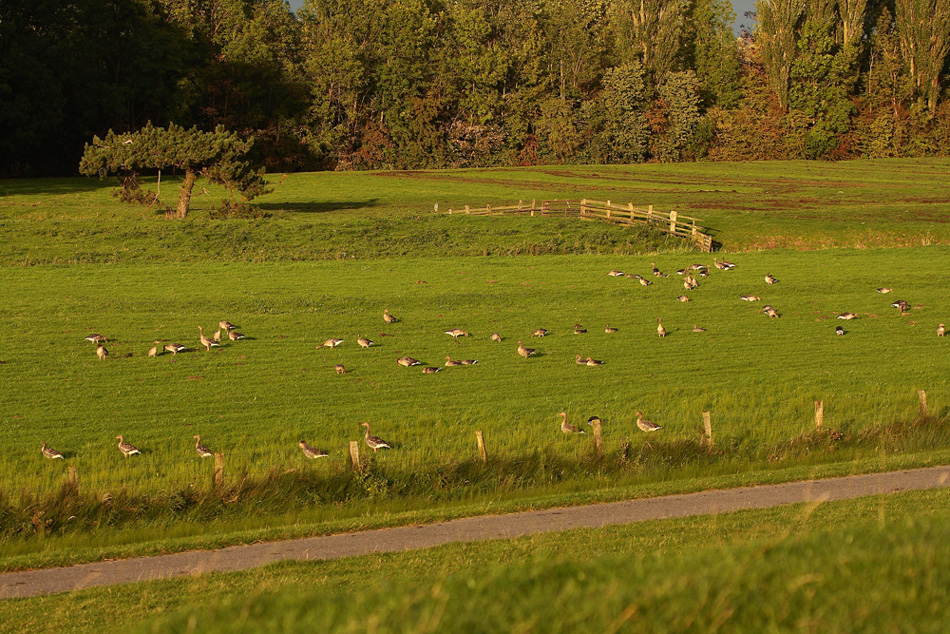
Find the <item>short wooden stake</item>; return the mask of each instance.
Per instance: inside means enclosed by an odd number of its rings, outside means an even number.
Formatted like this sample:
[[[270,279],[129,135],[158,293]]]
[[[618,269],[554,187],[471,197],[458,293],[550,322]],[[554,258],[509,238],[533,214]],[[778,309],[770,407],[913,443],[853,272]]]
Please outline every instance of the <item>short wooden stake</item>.
[[[465,212],[466,214],[470,214],[470,209],[469,205],[465,205]]]
[[[214,469],[213,482],[215,487],[222,487],[224,483],[224,454],[221,452],[214,452]]]
[[[922,389],[918,390],[918,394],[920,403],[920,414],[923,418],[928,415],[928,409],[926,391]]]
[[[816,431],[821,431],[823,424],[823,400],[816,400],[815,403],[815,427]]]
[[[78,492],[78,475],[77,470],[75,466],[68,466],[67,469],[67,481],[69,488],[73,490],[73,492]]]
[[[475,432],[477,444],[480,456],[483,463],[487,463],[488,459],[488,455],[483,432],[482,430],[478,430]]]
[[[599,458],[603,458],[602,421],[598,418],[596,418],[590,422],[593,430],[595,452]]]
[[[357,471],[361,471],[362,467],[360,462],[359,451],[359,445],[358,441],[350,441],[349,446],[349,450],[351,465],[352,468]]]
[[[713,446],[711,423],[711,413],[708,411],[704,411],[702,412],[704,427],[704,437],[705,443],[709,446]]]

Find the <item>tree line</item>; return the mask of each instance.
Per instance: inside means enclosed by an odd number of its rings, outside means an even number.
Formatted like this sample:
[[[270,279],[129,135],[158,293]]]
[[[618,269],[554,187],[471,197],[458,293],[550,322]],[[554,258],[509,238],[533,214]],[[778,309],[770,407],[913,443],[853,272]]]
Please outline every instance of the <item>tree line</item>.
[[[75,174],[86,143],[96,135],[137,131],[148,125],[227,130],[254,139],[255,160],[274,170],[426,168],[560,163],[930,156],[950,154],[950,106],[946,95],[950,73],[950,0],[758,0],[756,27],[735,38],[729,0],[308,0],[296,16],[283,0],[12,0],[0,4],[0,174],[10,176]]]

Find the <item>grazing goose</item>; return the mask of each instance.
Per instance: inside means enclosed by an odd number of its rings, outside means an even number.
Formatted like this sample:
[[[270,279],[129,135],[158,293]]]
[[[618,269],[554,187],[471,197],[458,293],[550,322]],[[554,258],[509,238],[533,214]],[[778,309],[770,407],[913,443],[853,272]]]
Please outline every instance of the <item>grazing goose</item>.
[[[518,342],[518,354],[524,358],[528,359],[527,358],[535,353],[536,349],[524,347],[520,339]]]
[[[103,360],[107,357],[109,353],[107,349],[103,346],[101,342],[97,342],[96,353],[99,359]]]
[[[756,295],[742,295],[741,297],[740,295],[740,300],[749,302],[760,301],[761,301],[761,297]]]
[[[562,412],[558,415],[562,417],[560,428],[563,433],[568,434],[575,433],[579,434],[583,434],[586,432],[574,425],[567,423],[567,416],[566,412]]]
[[[456,328],[445,332],[444,334],[450,335],[457,340],[461,336],[469,337],[470,333],[461,329]]]
[[[470,359],[460,360],[461,365],[474,365],[478,363],[478,360]]]
[[[195,450],[199,457],[206,458],[213,457],[214,454],[206,447],[201,444],[199,435],[195,435],[193,436],[196,440]]]
[[[945,325],[942,323],[940,323],[937,329],[937,336],[940,337],[944,337],[945,335]]]
[[[177,355],[177,353],[182,352],[188,350],[188,348],[180,344],[174,343],[169,343],[164,346],[164,350],[170,352],[174,355]]]
[[[220,342],[221,340],[221,329],[219,328],[220,329],[216,330],[213,336],[213,340],[216,342]],[[230,330],[229,333],[230,335]]]
[[[306,458],[311,459],[311,460],[328,456],[327,452],[322,451],[310,446],[306,441],[302,440],[298,443]]]
[[[334,348],[342,344],[344,340],[334,338],[330,338],[320,345],[317,346],[317,350],[325,347],[330,348]]]
[[[694,271],[699,271],[704,270],[706,269],[706,265],[700,263],[696,263],[689,266],[688,269]]]
[[[245,335],[236,331],[228,331],[228,337],[231,341],[235,341],[240,340],[245,338]]]
[[[142,452],[130,443],[125,442],[122,435],[120,435],[115,438],[119,441],[118,446],[119,451],[123,454],[126,458],[132,455],[139,454]]]
[[[334,368],[337,374],[341,375],[346,374],[346,369],[344,365],[342,364],[335,364]]]
[[[624,272],[619,270],[610,270],[607,275],[609,276],[616,277],[620,277],[624,275]]]
[[[779,315],[775,309],[771,305],[767,305],[763,307],[763,312],[771,318],[778,318]]]
[[[446,356],[446,359],[445,366],[450,367],[458,366],[462,365],[462,361],[453,361],[450,356]]]
[[[769,273],[764,278],[767,284],[773,284],[777,283],[778,280],[775,278]]]
[[[681,302],[689,302],[690,300],[691,299],[687,296],[685,295],[681,295],[676,298],[676,299]]]
[[[605,362],[601,360],[597,360],[590,357],[588,357],[585,362],[587,366],[593,367],[603,365]]]
[[[587,360],[584,358],[579,354],[577,354],[576,357],[576,364],[581,365],[585,365]]]
[[[573,331],[575,335],[580,334],[585,334],[587,333],[587,329],[581,328],[583,327],[579,324],[575,324],[574,329],[574,331]]]
[[[440,371],[440,369],[441,368],[428,366],[429,367],[423,367],[422,371],[424,375],[425,374],[432,374],[436,373]]]
[[[501,342],[502,338],[500,334],[496,332],[491,334],[490,339],[493,341],[497,342]]]
[[[395,317],[389,313],[388,309],[384,309],[383,318],[385,322],[390,324],[395,323],[400,320]]]
[[[543,328],[540,328],[531,333],[532,338],[533,337],[543,337],[547,335],[549,331],[548,330]]]
[[[48,446],[45,441],[41,443],[41,452],[44,457],[50,459],[64,459],[63,454],[56,450]]]
[[[835,331],[836,335],[840,336],[845,334],[845,331],[843,327],[839,325],[839,326],[836,327]]]
[[[850,312],[845,312],[838,315],[837,318],[843,320],[850,320],[857,319],[858,315],[854,313]]]
[[[235,325],[226,320],[221,320],[218,325],[219,329],[221,329],[229,332],[239,327]]]
[[[682,275],[686,274],[687,270],[688,269],[678,269],[676,272],[677,275]]]
[[[362,348],[368,348],[376,343],[362,336],[358,336],[357,341],[358,345]]]
[[[652,282],[646,278],[640,277],[638,281],[643,286],[648,286],[652,284]]]
[[[642,416],[642,412],[638,411],[636,415],[637,415],[637,425],[639,429],[645,432],[654,432],[662,429],[662,427],[648,420],[644,420]]]
[[[887,287],[876,288],[876,292],[883,294],[891,293],[894,289]]]
[[[624,277],[632,279],[641,280],[642,278],[643,277],[638,274],[626,273]]]
[[[422,362],[418,360],[408,356],[404,356],[396,360],[397,364],[404,367],[409,367],[422,364]]]
[[[107,344],[107,339],[103,336],[97,333],[91,333],[84,339],[94,343],[106,342]]]
[[[147,357],[154,357],[158,355],[159,351],[159,345],[160,341],[156,340],[152,343],[156,344],[148,350]]]
[[[210,352],[212,347],[217,347],[220,345],[211,339],[208,338],[204,335],[202,326],[198,326],[200,333],[200,341],[202,345],[207,349],[205,350]]]
[[[725,270],[730,270],[736,268],[736,264],[731,262],[729,262],[723,259],[723,260],[719,263],[725,267],[724,271]]]
[[[610,325],[606,325],[605,330],[605,334],[610,334],[618,332],[618,328],[609,326]]]
[[[898,300],[891,304],[892,307],[898,308],[900,314],[904,314],[906,312],[910,310],[910,304],[903,300]]]
[[[695,333],[701,333],[706,332],[706,329],[694,324],[693,331]]]
[[[667,332],[665,328],[663,327],[661,318],[658,318],[658,322],[657,331],[658,335],[660,338],[664,338],[666,336]]]
[[[689,275],[684,281],[683,285],[685,290],[689,291],[694,289],[697,285],[692,279]]]
[[[376,436],[371,435],[370,429],[370,425],[367,421],[360,425],[366,428],[365,437],[365,441],[368,446],[374,450],[374,454],[379,449],[391,449],[390,445],[382,439]]]

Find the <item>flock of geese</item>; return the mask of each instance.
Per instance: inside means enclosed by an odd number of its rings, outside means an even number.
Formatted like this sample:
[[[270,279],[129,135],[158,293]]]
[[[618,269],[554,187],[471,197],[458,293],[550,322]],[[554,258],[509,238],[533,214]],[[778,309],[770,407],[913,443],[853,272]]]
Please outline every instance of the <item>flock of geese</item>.
[[[221,320],[215,333],[209,338],[205,334],[202,326],[198,325],[200,345],[210,352],[212,348],[217,347],[225,334],[231,342],[244,339],[244,335],[238,332],[235,325],[226,320]],[[709,274],[707,265],[693,264],[675,272],[683,278],[683,287],[688,291],[700,286],[697,277],[704,278]],[[147,353],[147,357],[155,357],[166,352],[176,355],[190,349],[178,343],[161,344],[157,339]],[[365,428],[364,443],[375,452],[381,449],[392,449],[391,444],[372,433],[368,421],[360,425]],[[396,358],[397,365],[405,367],[422,366],[423,374],[433,374],[440,371],[439,367],[425,365],[419,360],[409,356]],[[100,360],[106,359],[109,353],[104,344],[109,342],[105,337],[93,332],[85,338],[96,344],[96,354]],[[300,440],[298,445],[307,459],[327,458],[328,452],[313,447],[304,440]],[[116,439],[120,453],[125,457],[141,454],[140,450],[119,435]],[[561,412],[560,430],[565,434],[585,434],[583,429],[567,422],[567,412]],[[644,432],[654,432],[663,428],[659,425],[644,419],[642,413],[637,411],[637,427]],[[613,269],[606,275],[636,279],[644,287],[653,283],[645,277]],[[454,359],[447,354],[444,366],[449,367],[475,365],[479,361],[474,359]],[[576,353],[575,361],[578,365],[601,366],[605,361]],[[195,451],[200,458],[214,457],[214,453],[201,443],[200,436],[195,435]],[[49,459],[64,459],[64,455],[51,447],[44,441],[41,445],[42,455]],[[518,340],[517,354],[526,359],[536,355],[537,349],[524,346],[523,340]],[[472,337],[471,333],[460,328],[452,328],[444,333],[457,341],[461,337]],[[905,300],[897,300],[890,304],[903,316],[912,308]],[[722,271],[731,271],[736,265],[716,257],[713,266]],[[336,348],[345,342],[339,338],[329,338],[316,348]],[[779,314],[772,305],[764,305],[761,311],[770,318],[779,318]],[[374,341],[359,335],[356,340],[360,348],[369,348],[375,345]],[[668,334],[661,318],[657,318],[656,332],[661,339]],[[392,324],[401,321],[385,309],[382,316],[385,323]],[[538,328],[529,335],[533,338],[542,338],[550,334],[546,328]],[[841,320],[857,320],[858,314],[844,311],[836,316]],[[740,300],[750,302],[762,301],[759,295],[748,294],[740,296]],[[588,330],[578,323],[573,326],[573,335],[587,334]],[[669,278],[652,262],[652,275],[658,278]],[[768,272],[763,280],[772,286],[780,281]],[[937,329],[937,337],[945,336],[946,326],[941,322]],[[491,341],[500,342],[504,339],[497,331],[490,335]],[[591,416],[587,422],[589,426],[602,422],[598,416]],[[338,364],[333,367],[338,374],[347,374],[344,365]],[[892,293],[893,288],[882,287],[875,290],[882,294]],[[618,329],[607,324],[605,334],[617,333]],[[694,324],[693,333],[704,333],[706,329]],[[840,324],[835,330],[837,336],[847,334]],[[677,300],[683,302],[691,301],[687,295],[680,295]]]

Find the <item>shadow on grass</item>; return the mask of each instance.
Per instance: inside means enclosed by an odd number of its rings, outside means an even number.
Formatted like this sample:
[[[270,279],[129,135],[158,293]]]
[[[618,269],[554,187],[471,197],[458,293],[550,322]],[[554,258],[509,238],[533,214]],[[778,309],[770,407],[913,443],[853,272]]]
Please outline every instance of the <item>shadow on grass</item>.
[[[102,180],[90,177],[75,177],[73,178],[48,178],[26,179],[0,180],[0,197],[10,196],[62,195],[89,192],[104,188],[113,188],[118,185],[117,180],[113,178]]]
[[[343,211],[367,209],[379,205],[379,200],[374,198],[369,200],[361,201],[337,202],[328,201],[322,202],[312,202],[290,201],[283,203],[267,202],[265,198],[254,204],[255,208],[267,211],[281,211],[305,214],[316,214]]]

